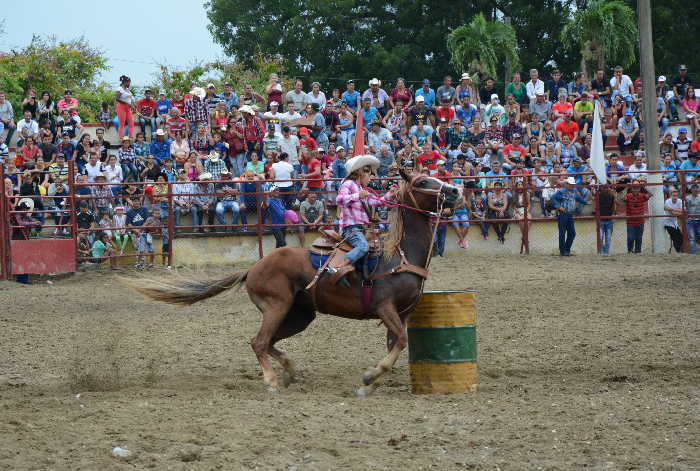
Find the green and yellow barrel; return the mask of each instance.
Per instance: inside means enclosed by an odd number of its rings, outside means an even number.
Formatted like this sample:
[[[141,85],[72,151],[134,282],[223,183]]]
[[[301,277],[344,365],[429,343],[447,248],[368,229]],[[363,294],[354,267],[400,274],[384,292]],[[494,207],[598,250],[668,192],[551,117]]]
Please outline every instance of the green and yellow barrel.
[[[447,290],[445,291],[425,291],[416,309],[408,318],[409,366],[413,394],[441,394],[475,392],[478,386],[477,359],[476,312],[475,291]]]

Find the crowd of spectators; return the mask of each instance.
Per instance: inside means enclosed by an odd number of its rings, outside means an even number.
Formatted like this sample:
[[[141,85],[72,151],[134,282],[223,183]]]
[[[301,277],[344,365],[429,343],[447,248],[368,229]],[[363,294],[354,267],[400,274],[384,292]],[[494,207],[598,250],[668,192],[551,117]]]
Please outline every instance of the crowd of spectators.
[[[113,104],[103,102],[99,115],[100,126],[92,138],[78,116],[78,101],[68,89],[58,101],[47,92],[29,89],[22,103],[11,104],[0,90],[0,137],[5,135],[1,150],[8,194],[16,204],[22,199],[32,218],[43,224],[47,213],[54,218],[56,236],[68,233],[68,166],[74,164],[78,196],[86,197],[75,209],[82,229],[118,228],[81,233],[82,253],[97,260],[123,252],[130,236],[140,255],[139,266],[153,265],[153,234],[168,234],[160,228],[169,215],[168,182],[173,182],[173,214],[178,233],[187,214],[191,217],[188,232],[232,230],[245,232],[249,214],[258,210],[256,191],[272,192],[262,202],[264,215],[272,224],[301,223],[309,229],[336,222],[334,191],[345,174],[344,164],[360,134],[365,153],[374,154],[380,161],[375,190],[387,189],[402,167],[440,177],[466,189],[463,203],[444,214],[457,234],[460,247],[467,248],[468,219],[524,220],[526,215],[560,217],[562,256],[570,252],[573,224],[561,216],[579,214],[591,203],[593,177],[589,165],[594,120],[601,120],[604,144],[608,132],[616,134],[617,151],[607,154],[611,182],[645,184],[645,157],[642,145],[641,89],[639,79],[634,81],[617,66],[609,79],[600,69],[591,80],[580,73],[567,82],[556,68],[547,80],[532,68],[526,83],[517,72],[501,95],[489,76],[478,84],[465,72],[456,84],[449,75],[435,88],[426,78],[415,91],[402,77],[386,88],[374,77],[364,89],[352,79],[326,94],[318,82],[312,82],[306,92],[303,80],[295,80],[288,91],[275,73],[262,91],[247,85],[237,93],[229,84],[170,91],[146,89],[139,100],[131,91],[131,79],[122,75]],[[700,182],[698,100],[686,67],[681,65],[677,76],[669,83],[663,75],[658,78],[656,100],[666,196],[678,196],[678,169],[688,170],[684,177],[689,185]],[[481,236],[488,240],[491,226],[499,242],[504,243],[509,223],[479,223]],[[443,254],[447,225],[439,229],[435,253]],[[667,132],[670,121],[687,120],[675,138]],[[109,142],[104,135],[112,126],[117,129],[118,142]],[[639,251],[640,234],[631,236],[630,252]],[[627,191],[612,198],[630,205]],[[16,122],[13,106],[21,107],[23,118]],[[362,113],[364,129],[356,129],[357,114]],[[279,227],[275,233],[279,245],[286,243]],[[691,222],[688,229],[697,237],[698,225]],[[8,148],[14,133],[18,137],[14,149]],[[624,156],[634,156],[634,162],[626,167]],[[677,211],[675,199],[666,211]],[[298,229],[298,237],[303,244],[304,229]],[[603,230],[611,230],[612,218]]]

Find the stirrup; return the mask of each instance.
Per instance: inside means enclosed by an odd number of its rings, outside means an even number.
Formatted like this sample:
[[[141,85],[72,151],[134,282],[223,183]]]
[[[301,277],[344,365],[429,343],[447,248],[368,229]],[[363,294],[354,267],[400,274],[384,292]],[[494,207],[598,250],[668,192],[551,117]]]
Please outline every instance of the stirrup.
[[[355,270],[354,266],[351,264],[338,268],[332,268],[333,273],[330,279],[331,283],[336,284],[342,279],[344,279],[346,275]]]

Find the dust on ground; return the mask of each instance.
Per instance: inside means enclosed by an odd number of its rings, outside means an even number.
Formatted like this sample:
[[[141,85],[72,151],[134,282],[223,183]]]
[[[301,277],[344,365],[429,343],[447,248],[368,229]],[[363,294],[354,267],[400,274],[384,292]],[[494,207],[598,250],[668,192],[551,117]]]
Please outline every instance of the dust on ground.
[[[411,396],[406,353],[375,394],[365,400],[354,397],[361,373],[384,355],[384,330],[372,322],[353,321],[321,315],[303,334],[279,344],[299,365],[304,380],[277,394],[268,393],[248,342],[258,328],[260,317],[244,292],[230,292],[186,309],[148,301],[125,287],[112,274],[92,272],[27,286],[0,283],[0,469],[102,470],[141,469],[383,470],[388,469],[697,469],[700,465],[698,442],[700,366],[698,308],[699,258],[686,256],[473,257],[467,253],[433,262],[427,289],[477,289],[480,385],[478,393],[446,396]],[[127,459],[111,457],[111,450],[118,445],[133,452]],[[217,276],[226,272],[219,268],[188,274]]]

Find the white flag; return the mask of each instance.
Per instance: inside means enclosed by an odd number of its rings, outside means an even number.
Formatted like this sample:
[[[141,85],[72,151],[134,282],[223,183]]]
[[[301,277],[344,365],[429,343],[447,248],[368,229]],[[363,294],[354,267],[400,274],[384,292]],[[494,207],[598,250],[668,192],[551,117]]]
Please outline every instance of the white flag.
[[[607,182],[606,173],[606,164],[604,154],[604,144],[602,139],[601,122],[599,111],[600,104],[597,100],[595,104],[593,124],[592,137],[591,153],[589,162],[599,184],[604,184]]]

